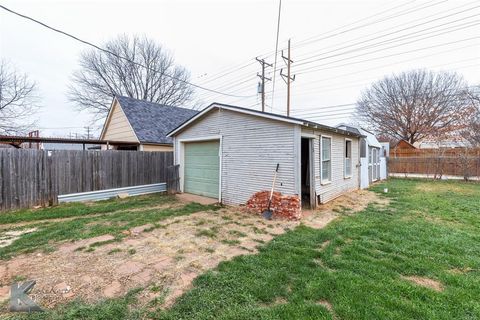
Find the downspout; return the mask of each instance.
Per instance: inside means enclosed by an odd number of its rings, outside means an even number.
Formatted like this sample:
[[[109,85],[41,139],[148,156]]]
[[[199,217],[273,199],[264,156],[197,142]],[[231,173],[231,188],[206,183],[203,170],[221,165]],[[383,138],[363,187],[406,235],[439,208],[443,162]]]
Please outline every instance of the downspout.
[[[358,159],[356,167],[357,169],[357,188],[360,189],[361,187],[361,169],[362,171],[361,164],[361,151],[362,137],[359,137],[358,140],[358,150],[357,155],[358,153],[357,161]]]

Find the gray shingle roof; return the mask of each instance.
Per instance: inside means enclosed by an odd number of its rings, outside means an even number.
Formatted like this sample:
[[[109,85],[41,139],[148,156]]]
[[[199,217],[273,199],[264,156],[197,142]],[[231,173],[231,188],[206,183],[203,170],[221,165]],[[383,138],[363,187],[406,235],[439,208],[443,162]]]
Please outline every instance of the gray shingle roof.
[[[294,121],[301,122],[304,126],[317,128],[322,129],[327,131],[341,134],[346,135],[351,135],[359,137],[363,137],[363,135],[359,133],[341,129],[321,124],[307,120],[293,117],[286,116],[274,113],[264,112],[257,110],[236,106],[220,103],[212,103],[206,108],[199,112],[207,112],[207,110],[213,106],[218,108],[225,107],[232,109],[236,109],[240,111],[247,111],[252,114],[256,114],[260,116],[271,116],[276,118],[280,120],[285,119],[283,120],[289,121],[293,120]],[[171,130],[168,134],[172,133],[186,123],[189,119],[183,123],[180,123],[177,127]]]
[[[173,139],[165,135],[184,122],[199,112],[191,109],[169,106],[122,96],[116,96],[117,99],[132,127],[141,143],[172,144]]]

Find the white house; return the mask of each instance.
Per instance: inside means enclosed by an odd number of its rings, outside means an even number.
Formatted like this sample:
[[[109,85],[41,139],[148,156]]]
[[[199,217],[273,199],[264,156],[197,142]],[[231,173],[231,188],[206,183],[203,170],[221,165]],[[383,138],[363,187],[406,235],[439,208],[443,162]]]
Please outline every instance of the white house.
[[[346,192],[359,188],[359,141],[361,134],[323,125],[305,120],[228,105],[214,103],[169,133],[168,136],[173,137],[175,163],[180,165],[180,181],[181,191],[216,198],[221,202],[227,204],[243,204],[256,192],[270,189],[275,168],[278,162],[279,170],[275,190],[287,195],[300,198],[303,206],[314,207],[319,203],[324,203]]]
[[[337,128],[357,133],[363,136],[360,141],[360,188],[365,189],[373,182],[387,178],[387,166],[384,152],[382,152],[383,148],[381,144],[372,132],[357,126],[346,124],[338,124]]]

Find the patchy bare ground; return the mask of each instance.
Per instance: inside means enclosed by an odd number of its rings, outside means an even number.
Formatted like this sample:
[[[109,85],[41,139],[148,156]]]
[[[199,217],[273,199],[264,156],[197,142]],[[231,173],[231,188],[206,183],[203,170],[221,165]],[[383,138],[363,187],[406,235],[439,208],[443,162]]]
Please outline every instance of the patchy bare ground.
[[[352,214],[364,210],[369,204],[373,203],[382,206],[387,206],[389,202],[389,198],[382,198],[372,191],[364,190],[356,190],[358,191],[351,192],[341,196],[321,206],[316,211],[308,211],[304,212],[304,217],[302,220],[304,224],[310,227],[319,229],[324,227],[333,220],[342,214]]]
[[[325,300],[321,300],[317,302],[318,304],[323,306],[324,307],[332,314],[332,318],[335,320],[338,319],[338,318],[335,313],[332,305],[329,301]]]
[[[69,221],[77,219],[81,217],[88,218],[102,217],[106,216],[113,215],[124,212],[140,212],[145,210],[145,208],[141,207],[139,208],[131,208],[123,210],[118,210],[106,213],[92,214],[81,216],[76,216],[61,218],[46,219],[36,220],[26,222],[22,222],[5,224],[0,225],[0,231],[5,230],[39,224],[44,223],[51,223]],[[152,206],[148,207],[149,210],[156,209],[172,208],[181,207],[184,202],[181,198],[179,202],[169,203],[164,204],[156,206]],[[87,204],[91,204],[88,201]]]
[[[469,190],[464,188],[463,189],[461,185],[454,184],[452,183],[448,184],[442,183],[441,182],[437,183],[427,182],[429,183],[419,183],[416,187],[416,189],[422,192],[451,192],[467,194],[474,194],[474,190]]]
[[[248,215],[238,208],[227,208],[214,212],[200,212],[185,216],[162,220],[160,228],[154,228],[150,225],[136,227],[127,232],[128,236],[120,242],[115,242],[113,236],[107,235],[79,241],[60,244],[55,252],[46,254],[36,253],[16,257],[6,261],[0,261],[0,296],[8,293],[7,287],[16,279],[33,279],[38,282],[30,294],[42,307],[51,308],[77,298],[90,302],[94,302],[107,297],[116,297],[124,295],[131,289],[140,287],[145,288],[140,294],[140,300],[143,304],[156,299],[165,307],[170,306],[178,296],[190,288],[192,281],[200,274],[217,266],[221,261],[228,260],[236,256],[255,253],[258,246],[302,223],[315,228],[322,228],[341,214],[357,212],[363,209],[371,202],[386,204],[385,200],[379,198],[375,193],[368,191],[356,191],[338,198],[308,214],[302,221],[265,220],[260,216]]]
[[[29,228],[31,229],[15,230],[7,231],[3,233],[0,237],[0,248],[8,246],[13,243],[16,239],[20,238],[22,235],[26,234],[31,233],[37,230],[37,228]]]
[[[424,277],[414,276],[402,276],[403,279],[424,287],[429,288],[435,291],[440,292],[444,290],[442,283],[436,280]]]
[[[36,279],[37,283],[30,295],[44,307],[49,308],[76,298],[93,302],[105,297],[115,297],[123,295],[129,290],[138,287],[149,287],[155,286],[155,290],[146,290],[139,296],[146,302],[158,297],[165,298],[165,306],[169,304],[189,287],[193,279],[199,274],[216,266],[221,261],[230,259],[235,256],[256,251],[256,246],[270,240],[276,235],[283,233],[286,228],[295,226],[296,222],[274,221],[264,221],[260,217],[244,215],[233,208],[219,210],[217,213],[205,212],[163,220],[161,228],[153,229],[148,225],[131,229],[128,237],[120,242],[110,242],[114,238],[108,235],[59,245],[57,252],[46,254],[39,253],[19,256],[7,261],[0,262],[0,281],[3,286],[11,283],[16,278]]]

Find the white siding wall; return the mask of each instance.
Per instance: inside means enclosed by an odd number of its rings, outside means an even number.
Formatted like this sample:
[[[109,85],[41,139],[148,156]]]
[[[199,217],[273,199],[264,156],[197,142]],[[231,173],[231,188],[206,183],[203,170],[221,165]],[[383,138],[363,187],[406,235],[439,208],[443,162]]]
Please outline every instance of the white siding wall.
[[[298,189],[295,174],[297,156],[295,149],[300,141],[296,143],[294,137],[300,135],[295,133],[295,125],[278,121],[247,115],[227,110],[219,110],[215,109],[199,121],[189,126],[175,137],[175,162],[180,164],[179,153],[181,139],[196,139],[207,136],[222,135],[222,176],[221,187],[223,204],[243,204],[257,191],[270,190],[276,163],[280,163],[276,186],[276,190],[287,195],[296,195]]]
[[[360,172],[361,177],[360,178],[360,188],[363,189],[368,188],[369,186],[369,172],[368,161],[368,157],[364,157],[366,158],[360,158],[361,163]]]
[[[358,165],[360,161],[359,154],[359,139],[351,136],[347,137],[346,136],[329,132],[324,132],[320,130],[306,129],[302,129],[302,133],[313,134],[317,136],[314,140],[314,160],[315,183],[317,196],[320,196],[320,203],[324,203],[331,200],[348,191],[359,189],[359,169]],[[323,135],[331,137],[332,147],[331,151],[332,171],[332,176],[331,183],[321,185],[320,160],[320,135]],[[344,177],[344,165],[345,143],[345,138],[351,139],[352,143],[352,175],[349,179]]]

